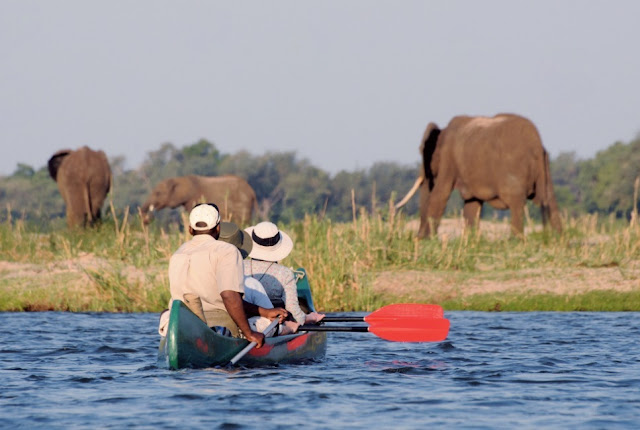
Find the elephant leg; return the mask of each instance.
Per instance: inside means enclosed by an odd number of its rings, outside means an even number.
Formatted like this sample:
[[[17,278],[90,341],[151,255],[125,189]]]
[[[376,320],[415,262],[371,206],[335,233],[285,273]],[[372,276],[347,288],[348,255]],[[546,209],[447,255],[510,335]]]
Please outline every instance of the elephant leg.
[[[548,206],[542,205],[541,206],[541,213],[543,228],[544,226],[545,228],[549,221],[550,212]]]
[[[551,208],[550,213],[550,222],[552,227],[556,232],[557,233],[561,233],[562,231],[562,223],[557,207],[555,208]]]
[[[430,232],[429,226],[427,218],[427,210],[431,193],[427,185],[423,183],[423,184],[420,188],[420,200],[419,204],[420,220],[420,224],[418,232],[418,238],[424,238],[429,236]]]
[[[476,227],[479,219],[482,207],[482,201],[475,199],[469,199],[464,202],[463,215],[466,221],[467,226],[472,227]]]
[[[427,207],[425,217],[421,221],[421,229],[418,236],[420,237],[432,236],[437,233],[439,222],[445,211],[447,202],[453,189],[454,181],[442,181],[436,183],[431,193]],[[424,236],[419,235],[423,232],[423,226],[425,227]]]
[[[67,205],[66,214],[68,227],[72,228],[78,226],[85,227],[86,218],[84,212],[70,205]]]
[[[420,218],[420,225],[418,233],[418,238],[425,238],[430,236],[432,231],[436,230],[437,226],[433,226],[433,221],[428,218],[426,214],[426,211],[422,211]]]
[[[526,199],[522,198],[513,197],[512,199],[504,198],[505,201],[510,210],[511,220],[511,230],[513,235],[522,238],[524,237],[524,208],[526,203]]]
[[[553,229],[559,234],[562,230],[560,216],[559,217],[557,206],[553,207],[543,204],[541,206],[542,224],[545,229],[550,224]]]

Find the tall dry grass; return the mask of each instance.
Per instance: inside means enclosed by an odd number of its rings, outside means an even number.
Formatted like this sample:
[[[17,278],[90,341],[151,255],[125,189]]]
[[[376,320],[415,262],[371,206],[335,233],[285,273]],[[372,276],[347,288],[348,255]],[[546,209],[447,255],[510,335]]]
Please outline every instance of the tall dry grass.
[[[483,221],[479,230],[460,228],[458,232],[441,233],[436,240],[417,240],[416,221],[394,212],[392,206],[369,213],[354,204],[352,222],[338,224],[311,214],[298,222],[279,226],[291,235],[295,243],[293,253],[282,262],[294,268],[303,266],[308,272],[317,308],[326,311],[370,310],[385,303],[370,287],[378,273],[408,270],[450,272],[470,277],[479,271],[495,273],[498,280],[503,271],[544,268],[618,267],[622,271],[637,267],[640,261],[640,226],[635,216],[630,222],[590,215],[573,218],[563,216],[564,230],[560,235],[541,230],[539,225],[527,217],[527,234],[523,240],[511,238],[504,223]],[[10,219],[0,226],[0,292],[0,310],[37,310],[54,309],[80,311],[158,311],[164,308],[168,299],[167,264],[173,251],[189,237],[181,226],[173,225],[166,229],[144,225],[139,214],[131,216],[127,210],[119,214],[111,206],[110,215],[103,224],[94,229],[46,232],[20,219]],[[447,220],[463,226],[460,219]]]

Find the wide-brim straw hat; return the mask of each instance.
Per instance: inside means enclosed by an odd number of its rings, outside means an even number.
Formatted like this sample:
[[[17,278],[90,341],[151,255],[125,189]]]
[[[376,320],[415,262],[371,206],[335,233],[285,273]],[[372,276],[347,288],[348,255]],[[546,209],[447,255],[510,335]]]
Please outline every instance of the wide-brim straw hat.
[[[230,243],[238,248],[241,253],[243,258],[246,258],[252,250],[253,244],[251,237],[248,233],[242,230],[233,222],[220,222],[220,233],[219,240]]]
[[[262,222],[257,225],[246,228],[245,231],[250,235],[253,242],[253,248],[249,254],[250,258],[273,262],[280,261],[289,255],[293,247],[293,241],[287,234],[279,230],[277,226],[270,222]]]

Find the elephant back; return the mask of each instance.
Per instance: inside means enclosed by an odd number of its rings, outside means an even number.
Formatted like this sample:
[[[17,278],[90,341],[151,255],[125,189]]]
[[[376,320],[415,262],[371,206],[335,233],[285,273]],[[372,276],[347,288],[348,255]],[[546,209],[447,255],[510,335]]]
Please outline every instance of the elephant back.
[[[64,149],[56,152],[48,161],[48,167],[49,173],[52,178],[57,181],[57,176],[59,168],[63,161],[73,150],[68,149]]]

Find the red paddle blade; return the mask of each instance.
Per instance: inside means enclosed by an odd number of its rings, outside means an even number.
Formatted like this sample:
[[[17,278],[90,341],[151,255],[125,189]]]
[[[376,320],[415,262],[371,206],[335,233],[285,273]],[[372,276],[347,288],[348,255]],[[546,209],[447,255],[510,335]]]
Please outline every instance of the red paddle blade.
[[[368,331],[383,339],[391,341],[402,342],[432,342],[445,340],[449,331],[450,323],[448,319],[440,318],[408,318],[410,319],[380,321],[369,325]]]
[[[381,308],[364,317],[365,322],[372,324],[378,321],[399,320],[403,320],[423,319],[427,318],[436,319],[444,317],[444,312],[442,307],[438,305],[426,304],[392,304]]]

